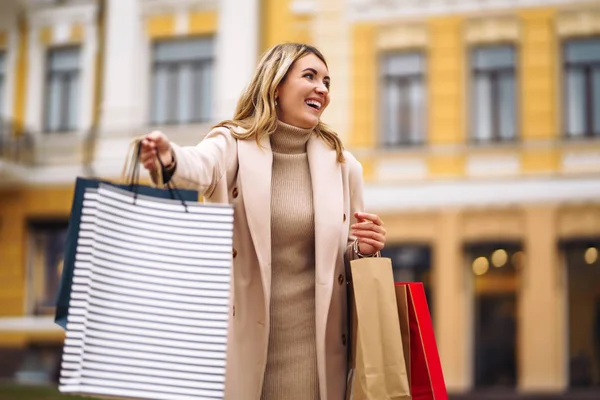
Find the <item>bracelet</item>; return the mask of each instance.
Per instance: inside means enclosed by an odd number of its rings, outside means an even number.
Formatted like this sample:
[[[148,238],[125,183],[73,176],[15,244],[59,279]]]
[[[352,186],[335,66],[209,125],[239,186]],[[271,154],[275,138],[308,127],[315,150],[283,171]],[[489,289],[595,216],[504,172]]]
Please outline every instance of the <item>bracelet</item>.
[[[359,248],[359,244],[358,239],[355,239],[354,243],[353,244],[353,252],[360,258],[377,257],[378,255],[378,253],[372,254],[364,254],[360,252]]]

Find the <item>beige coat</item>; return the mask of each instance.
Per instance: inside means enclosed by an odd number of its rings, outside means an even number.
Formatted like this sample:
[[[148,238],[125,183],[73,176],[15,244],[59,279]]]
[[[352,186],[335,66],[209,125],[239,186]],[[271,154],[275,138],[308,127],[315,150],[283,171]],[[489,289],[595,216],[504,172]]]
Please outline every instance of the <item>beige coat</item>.
[[[227,128],[215,128],[195,147],[184,148],[173,145],[178,167],[172,179],[178,187],[199,189],[208,202],[233,204],[235,209],[232,294],[228,344],[226,387],[226,400],[259,400],[266,366],[268,344],[271,279],[271,245],[270,216],[272,157],[269,138],[264,137],[259,148],[255,140],[235,140]],[[349,226],[354,221],[353,212],[363,211],[363,185],[361,164],[350,154],[345,152],[346,162],[341,164],[336,161],[336,152],[314,134],[307,145],[313,193],[316,246],[316,337],[317,361],[321,400],[344,400],[346,386],[348,330],[347,321],[345,258],[352,257],[351,244],[354,238],[349,237]]]

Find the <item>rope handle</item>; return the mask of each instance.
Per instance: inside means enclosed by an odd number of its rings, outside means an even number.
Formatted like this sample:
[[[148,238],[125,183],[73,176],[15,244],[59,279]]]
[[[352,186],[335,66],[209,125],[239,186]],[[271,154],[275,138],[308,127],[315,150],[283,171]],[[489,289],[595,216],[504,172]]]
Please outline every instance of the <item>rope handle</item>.
[[[130,144],[124,165],[122,170],[121,177],[122,182],[129,185],[130,189],[134,194],[134,205],[138,195],[140,172],[140,161],[142,142],[144,140],[144,136],[140,136],[135,138],[134,138]],[[166,186],[170,193],[171,199],[176,199],[180,200],[186,212],[188,212],[188,208],[179,191],[172,181],[167,182]],[[155,179],[159,182],[163,182],[163,178],[166,168],[160,159],[157,149],[155,161],[156,167],[154,171],[156,175]]]

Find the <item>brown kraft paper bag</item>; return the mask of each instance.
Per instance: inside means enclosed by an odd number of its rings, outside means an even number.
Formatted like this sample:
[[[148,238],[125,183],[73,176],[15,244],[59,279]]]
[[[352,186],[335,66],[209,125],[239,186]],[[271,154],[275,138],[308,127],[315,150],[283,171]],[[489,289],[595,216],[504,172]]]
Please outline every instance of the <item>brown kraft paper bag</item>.
[[[346,400],[411,400],[398,313],[391,262],[389,258],[364,258],[350,261],[349,299],[350,341],[349,368]]]

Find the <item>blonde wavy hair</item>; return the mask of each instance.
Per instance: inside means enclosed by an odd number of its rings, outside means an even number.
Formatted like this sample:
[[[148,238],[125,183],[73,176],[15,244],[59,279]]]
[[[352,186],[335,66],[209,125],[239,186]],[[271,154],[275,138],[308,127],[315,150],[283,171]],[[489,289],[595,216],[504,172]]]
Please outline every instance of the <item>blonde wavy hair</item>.
[[[314,54],[327,66],[325,59],[321,52],[313,46],[297,43],[285,43],[276,45],[267,51],[263,56],[249,85],[239,99],[234,114],[233,119],[220,122],[213,127],[225,127],[229,128],[238,126],[244,129],[245,133],[238,133],[232,130],[233,136],[240,140],[255,139],[258,145],[264,136],[273,134],[277,128],[277,115],[275,103],[275,93],[280,84],[285,81],[289,70],[298,59],[310,54]],[[320,121],[314,129],[315,133],[327,143],[330,147],[336,151],[338,163],[344,162],[343,146],[339,136],[329,127]]]

